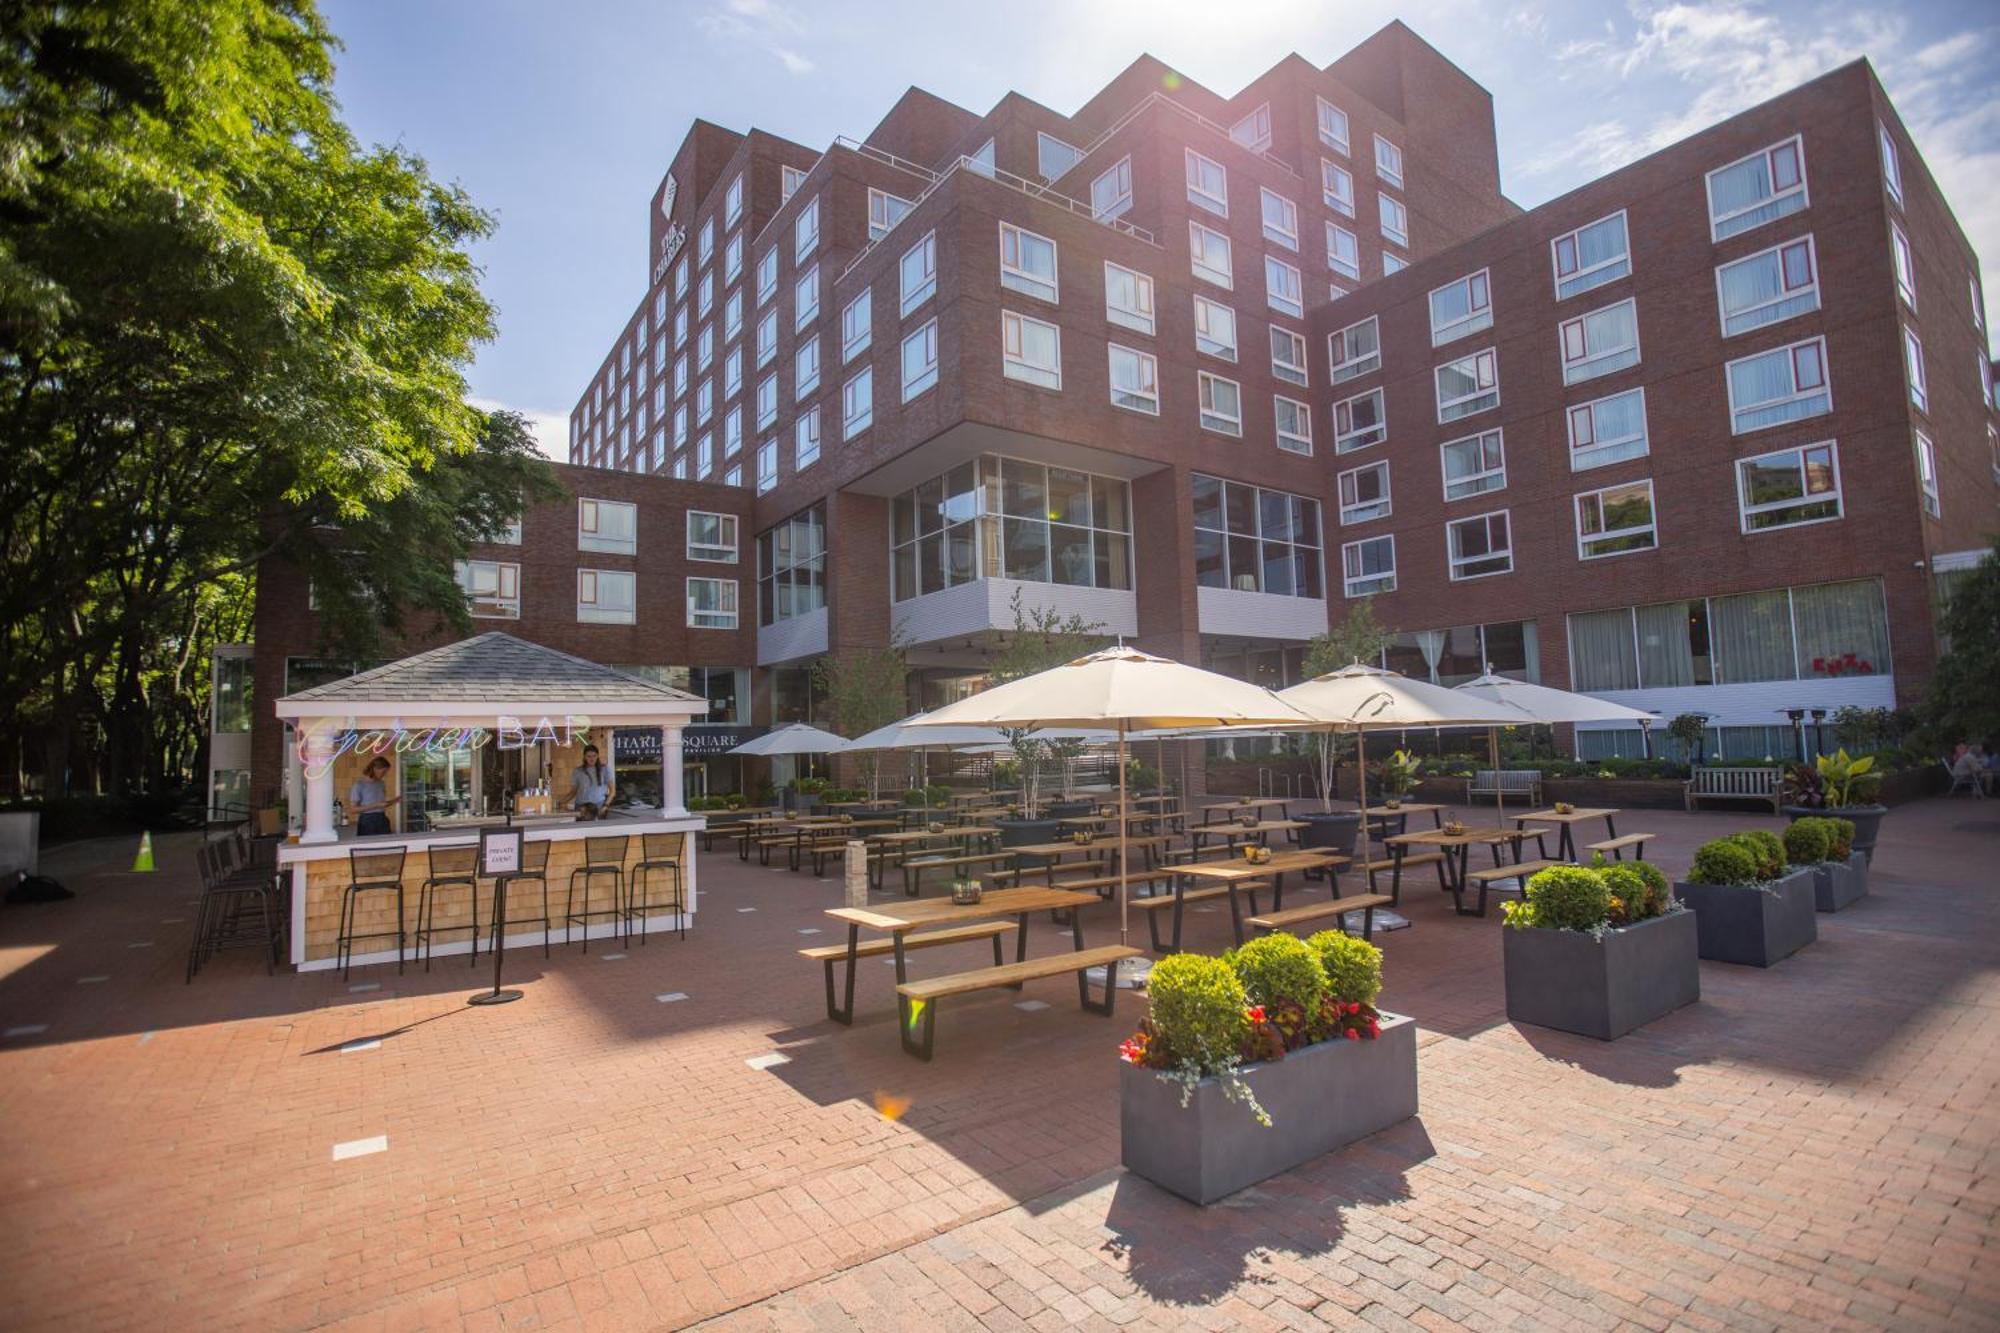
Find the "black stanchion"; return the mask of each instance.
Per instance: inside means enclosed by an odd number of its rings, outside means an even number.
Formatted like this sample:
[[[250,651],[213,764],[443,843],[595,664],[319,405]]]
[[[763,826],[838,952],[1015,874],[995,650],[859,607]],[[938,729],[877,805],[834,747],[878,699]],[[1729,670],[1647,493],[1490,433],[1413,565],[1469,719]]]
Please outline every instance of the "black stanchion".
[[[492,949],[494,964],[493,986],[490,993],[483,992],[469,997],[467,1003],[473,1005],[493,1005],[506,1003],[521,999],[524,993],[519,990],[503,989],[501,985],[506,921],[506,895],[511,877],[503,876],[495,880],[494,927]]]
[[[511,880],[521,869],[524,839],[522,830],[510,827],[503,829],[482,829],[480,836],[478,871],[494,877],[495,891],[492,947],[494,970],[492,991],[469,997],[467,1004],[482,1006],[508,1003],[522,998],[523,991],[503,989],[501,985],[505,943],[507,891]]]

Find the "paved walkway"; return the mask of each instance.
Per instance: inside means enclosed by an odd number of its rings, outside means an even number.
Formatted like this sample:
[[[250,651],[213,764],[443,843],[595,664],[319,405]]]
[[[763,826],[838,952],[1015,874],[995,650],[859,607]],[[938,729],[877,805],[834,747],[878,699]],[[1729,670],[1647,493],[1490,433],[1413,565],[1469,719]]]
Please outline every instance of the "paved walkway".
[[[1118,1171],[1115,1044],[1143,1008],[1129,991],[1111,1022],[1078,1012],[1066,978],[946,1004],[932,1066],[898,1052],[886,966],[863,974],[854,1029],[824,1020],[818,970],[793,956],[840,894],[836,882],[705,857],[703,919],[689,940],[508,959],[522,1004],[469,1011],[467,964],[267,977],[248,954],[226,955],[184,988],[192,844],[162,839],[160,875],[120,874],[127,849],[66,849],[46,866],[80,892],[74,903],[0,911],[0,1275],[11,1323],[25,1326],[544,1327],[936,1328],[1446,1326],[1924,1327],[2000,1325],[1994,1166],[2000,1077],[2000,806],[1960,800],[1898,809],[1886,826],[1871,898],[1822,924],[1819,944],[1769,971],[1703,964],[1703,1002],[1610,1046],[1504,1022],[1496,920],[1455,919],[1434,886],[1405,889],[1413,929],[1389,935],[1386,1004],[1423,1025],[1421,1117],[1204,1211]],[[1771,819],[1637,811],[1620,826],[1660,832],[1658,860],[1676,872],[1701,838]],[[1192,946],[1220,949],[1227,916],[1196,914]],[[1105,907],[1085,915],[1092,941],[1113,939],[1115,916]],[[1045,921],[1036,948],[1065,944]]]

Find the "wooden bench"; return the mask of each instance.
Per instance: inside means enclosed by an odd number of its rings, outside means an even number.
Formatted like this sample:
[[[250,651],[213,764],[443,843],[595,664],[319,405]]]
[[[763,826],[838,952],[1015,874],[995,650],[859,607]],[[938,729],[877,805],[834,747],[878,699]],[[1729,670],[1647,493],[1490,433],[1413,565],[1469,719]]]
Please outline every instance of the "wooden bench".
[[[1251,914],[1257,912],[1255,893],[1270,888],[1267,882],[1259,880],[1233,885],[1213,885],[1188,889],[1177,895],[1173,892],[1155,893],[1129,898],[1130,907],[1145,911],[1152,952],[1169,954],[1180,952],[1183,920],[1178,907],[1174,915],[1170,939],[1162,940],[1158,915],[1164,909],[1182,904],[1222,898],[1230,899],[1232,925],[1240,942],[1241,936],[1241,919],[1234,895],[1238,893],[1245,895]]]
[[[1465,878],[1478,886],[1479,896],[1477,910],[1468,914],[1464,909],[1462,895],[1455,895],[1456,906],[1460,915],[1486,916],[1488,894],[1495,884],[1511,880],[1520,880],[1524,892],[1526,879],[1542,870],[1567,866],[1566,862],[1537,859],[1467,870]]]
[[[1001,887],[1020,884],[1022,877],[1028,874],[1040,874],[1049,887],[1070,887],[1069,881],[1059,881],[1054,878],[1056,873],[1077,874],[1087,877],[1100,876],[1109,870],[1109,861],[1094,860],[1068,863],[1054,863],[1037,866],[1015,867],[986,873],[983,878],[990,887]]]
[[[1362,939],[1372,939],[1373,912],[1376,908],[1390,906],[1392,901],[1387,895],[1363,894],[1249,917],[1249,924],[1267,932],[1288,928],[1299,923],[1334,917],[1336,928],[1351,934],[1344,919],[1348,914],[1359,911],[1363,914]]]
[[[857,837],[842,836],[835,838],[816,837],[800,846],[798,852],[811,856],[815,878],[823,877],[825,860],[831,855],[844,852],[849,841],[866,841]],[[879,861],[880,853],[872,849],[867,852],[867,862]]]
[[[995,967],[1003,965],[1002,938],[1018,929],[1014,922],[1002,921],[979,923],[922,933],[906,933],[903,938],[904,951],[973,941],[991,938]],[[845,1007],[835,1004],[834,964],[848,958],[850,946],[843,944],[806,948],[798,951],[801,957],[823,963],[826,1001],[828,1016],[838,1022],[851,1025],[854,999],[854,968],[848,968],[845,986]],[[853,944],[853,958],[869,958],[894,954],[894,938],[884,936]]]
[[[1610,853],[1614,860],[1622,861],[1623,850],[1630,848],[1634,850],[1636,858],[1642,857],[1645,843],[1656,837],[1654,833],[1631,833],[1588,844],[1586,850],[1598,853]]]
[[[1518,795],[1523,797],[1529,804],[1541,804],[1541,774],[1536,770],[1476,770],[1474,776],[1467,780],[1467,804],[1473,804],[1479,796],[1498,797],[1503,804],[1507,798]]]
[[[1780,811],[1780,769],[1764,767],[1704,767],[1693,769],[1691,777],[1684,782],[1684,806],[1692,812],[1701,799],[1744,800],[1768,804],[1775,815]]]
[[[1376,889],[1375,874],[1386,869],[1391,875],[1390,903],[1400,904],[1400,877],[1404,869],[1426,865],[1436,866],[1440,890],[1448,888],[1444,869],[1446,858],[1442,851],[1396,855],[1374,859],[1359,865],[1367,874],[1370,891]]]
[[[1001,851],[948,856],[927,856],[906,858],[902,865],[905,896],[915,897],[920,893],[923,871],[943,867],[953,868],[1011,862],[1014,853]]]
[[[1004,964],[995,967],[902,983],[897,988],[899,1003],[899,1035],[904,1051],[927,1061],[932,1058],[938,1002],[947,997],[1000,987],[1018,988],[1025,981],[1071,973],[1076,974],[1081,1007],[1090,1012],[1111,1016],[1115,1003],[1118,964],[1125,959],[1143,957],[1141,949],[1122,945],[1107,945]],[[1104,1000],[1092,1001],[1087,970],[1099,966],[1106,967]],[[921,1023],[921,1038],[912,1038]]]

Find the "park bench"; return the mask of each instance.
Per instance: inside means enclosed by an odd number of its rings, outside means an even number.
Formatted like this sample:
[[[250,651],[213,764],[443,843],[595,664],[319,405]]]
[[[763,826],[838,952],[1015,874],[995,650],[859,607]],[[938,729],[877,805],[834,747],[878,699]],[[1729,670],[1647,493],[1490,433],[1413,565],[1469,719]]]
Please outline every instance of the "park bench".
[[[1488,892],[1496,885],[1511,880],[1518,881],[1524,892],[1526,879],[1542,870],[1563,867],[1569,864],[1561,861],[1537,859],[1468,870],[1465,877],[1469,882],[1478,886],[1479,896],[1477,910],[1471,915],[1486,916]],[[1456,903],[1459,914],[1465,915],[1462,898],[1459,894]]]
[[[1476,770],[1474,776],[1467,780],[1467,804],[1473,804],[1481,797],[1496,797],[1503,803],[1510,797],[1521,796],[1530,804],[1540,805],[1542,777],[1538,770]]]
[[[1159,913],[1176,905],[1229,897],[1234,893],[1243,894],[1249,910],[1253,915],[1257,910],[1255,894],[1271,887],[1267,881],[1258,880],[1228,885],[1210,885],[1186,889],[1177,895],[1171,891],[1131,897],[1130,906],[1145,912],[1151,946],[1155,953],[1176,953],[1181,949],[1182,919],[1178,911],[1173,918],[1171,938],[1163,941],[1160,933]],[[1237,908],[1232,901],[1232,921],[1236,919]]]
[[[1777,768],[1757,767],[1703,767],[1695,768],[1684,784],[1684,806],[1692,812],[1701,799],[1753,801],[1769,805],[1775,815],[1780,810],[1780,772]]]
[[[1622,835],[1587,844],[1586,850],[1596,853],[1608,853],[1616,860],[1622,861],[1624,849],[1633,849],[1636,858],[1642,858],[1644,854],[1644,844],[1654,838],[1656,834],[1643,832]]]
[[[915,897],[920,893],[923,871],[941,868],[957,869],[978,865],[1006,864],[1012,861],[1014,853],[1001,851],[948,856],[927,856],[907,858],[903,863],[904,889],[906,896]]]
[[[1376,908],[1390,906],[1392,901],[1388,896],[1377,894],[1360,894],[1334,900],[1251,916],[1247,923],[1267,932],[1290,928],[1299,924],[1334,917],[1336,928],[1350,934],[1345,919],[1350,913],[1359,912],[1363,915],[1362,939],[1372,939],[1373,914]]]
[[[1003,965],[1002,939],[1017,931],[1015,922],[1003,920],[977,923],[922,933],[905,934],[902,941],[905,951],[967,942],[991,938],[995,967]],[[844,1006],[837,1004],[835,997],[834,966],[848,957],[850,948],[845,944],[800,949],[800,957],[823,963],[826,1000],[828,1016],[841,1024],[852,1024],[854,969],[850,968],[846,977]],[[857,941],[853,948],[855,959],[893,955],[895,945],[892,937]]]
[[[1391,884],[1389,899],[1392,904],[1400,905],[1400,877],[1405,869],[1426,865],[1435,866],[1441,890],[1449,887],[1445,877],[1445,853],[1437,851],[1405,854],[1392,850],[1390,856],[1371,859],[1358,867],[1367,873],[1368,887],[1372,892],[1376,887],[1375,875],[1384,870],[1390,872]]]
[[[1026,981],[1070,973],[1076,974],[1081,1006],[1087,1011],[1110,1016],[1115,1004],[1118,965],[1125,959],[1143,957],[1141,949],[1122,945],[1106,945],[899,984],[899,1035],[904,1051],[926,1061],[932,1059],[938,1003],[944,998],[1000,987],[1017,988]],[[1099,965],[1105,968],[1105,993],[1102,1002],[1091,999],[1088,972]]]

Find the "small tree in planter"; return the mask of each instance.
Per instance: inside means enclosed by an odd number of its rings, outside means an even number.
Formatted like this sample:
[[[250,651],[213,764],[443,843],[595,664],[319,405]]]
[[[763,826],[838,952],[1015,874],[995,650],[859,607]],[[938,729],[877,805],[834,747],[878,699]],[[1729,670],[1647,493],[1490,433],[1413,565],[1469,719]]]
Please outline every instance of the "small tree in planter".
[[[1707,716],[1700,713],[1683,713],[1670,720],[1665,733],[1684,747],[1686,761],[1691,768],[1698,766],[1703,762],[1703,753],[1705,746]]]
[[[1607,1040],[1613,1040],[1699,998],[1696,922],[1673,899],[1665,873],[1643,861],[1602,864],[1551,868],[1529,878],[1521,902],[1504,904],[1503,961],[1509,1019]]]
[[[1029,612],[1024,606],[1021,592],[1017,587],[1012,598],[1013,627],[988,673],[993,683],[1003,684],[1055,668],[1107,646],[1100,622],[1090,622],[1073,613],[1066,618],[1052,608],[1039,607]],[[1072,763],[1085,747],[1079,740],[1055,741],[1038,737],[1034,728],[1007,728],[1002,730],[1015,755],[1021,777],[1023,820],[1032,821],[1039,810],[1040,782],[1044,763],[1052,764],[1061,775],[1066,798]],[[1016,840],[1047,841],[1041,834],[1053,830],[1017,830]],[[1003,827],[1003,843],[1008,841],[1007,821],[995,821]]]
[[[907,663],[901,645],[894,643],[883,649],[851,648],[818,660],[813,667],[816,684],[845,735],[851,740],[904,717],[907,701]],[[879,794],[880,751],[860,751],[853,755],[870,800]]]
[[[1397,807],[1416,787],[1421,775],[1422,761],[1408,750],[1397,749],[1382,763],[1381,786],[1386,803],[1391,807]]]
[[[1337,763],[1352,747],[1348,738],[1330,729],[1307,733],[1302,744],[1311,760],[1320,796],[1320,811],[1306,813],[1307,828],[1302,831],[1301,846],[1312,848],[1325,848],[1344,854],[1352,853],[1361,820],[1359,811],[1334,811]],[[1394,634],[1375,619],[1371,598],[1359,601],[1341,622],[1309,641],[1304,658],[1304,676],[1309,679],[1358,663],[1378,663]],[[1357,774],[1357,789],[1365,789],[1365,775]]]
[[[1789,863],[1813,870],[1816,908],[1821,912],[1836,912],[1866,895],[1868,863],[1864,855],[1853,850],[1854,824],[1846,819],[1802,815],[1786,829],[1782,840]]]
[[[1788,768],[1783,785],[1784,813],[1791,816],[1820,815],[1841,818],[1854,824],[1853,848],[1872,864],[1872,854],[1887,807],[1872,802],[1881,781],[1873,756],[1850,757],[1844,748],[1831,755],[1819,755],[1811,766],[1798,765]]]
[[[1766,967],[1817,940],[1816,907],[1812,869],[1789,869],[1783,843],[1771,832],[1758,830],[1713,840],[1696,849],[1688,879],[1675,883],[1675,893],[1695,912],[1701,958]]]

